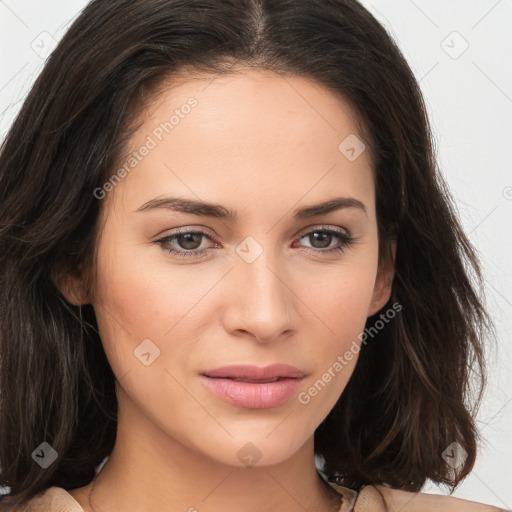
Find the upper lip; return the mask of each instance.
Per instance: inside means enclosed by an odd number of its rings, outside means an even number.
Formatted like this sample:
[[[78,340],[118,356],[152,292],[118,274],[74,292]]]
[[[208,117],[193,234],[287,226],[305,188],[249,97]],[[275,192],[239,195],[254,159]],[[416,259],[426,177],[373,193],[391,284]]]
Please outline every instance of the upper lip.
[[[305,376],[305,373],[301,370],[295,367],[285,364],[274,364],[264,367],[259,367],[252,365],[240,365],[226,366],[203,372],[203,375],[215,378],[223,378],[260,380],[264,380],[280,378],[301,378]]]

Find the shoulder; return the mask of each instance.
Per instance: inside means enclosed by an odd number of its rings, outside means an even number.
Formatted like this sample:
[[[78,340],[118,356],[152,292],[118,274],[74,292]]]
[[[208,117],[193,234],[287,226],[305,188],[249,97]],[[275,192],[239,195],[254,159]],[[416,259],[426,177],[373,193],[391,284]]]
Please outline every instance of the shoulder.
[[[417,493],[394,489],[380,485],[364,487],[359,494],[354,508],[354,512],[374,512],[372,511],[402,512],[504,512],[504,510],[493,506],[444,495],[440,495],[423,493]]]
[[[52,511],[67,512],[85,512],[79,504],[66,490],[60,487],[52,486],[40,492],[27,502],[22,505],[15,508],[7,503],[0,501],[0,511],[33,512],[48,512]]]

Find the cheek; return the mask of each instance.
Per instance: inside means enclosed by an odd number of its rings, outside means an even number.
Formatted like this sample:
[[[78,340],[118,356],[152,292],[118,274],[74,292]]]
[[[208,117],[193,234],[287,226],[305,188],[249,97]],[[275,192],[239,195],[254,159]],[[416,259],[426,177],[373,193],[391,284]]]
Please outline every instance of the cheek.
[[[309,279],[303,287],[304,292],[303,299],[306,304],[311,304],[313,312],[321,321],[325,329],[317,323],[316,326],[311,325],[310,338],[315,340],[314,344],[303,348],[308,354],[307,360],[315,361],[315,372],[305,383],[298,400],[308,411],[313,412],[311,418],[325,417],[333,407],[346,386],[354,370],[361,350],[361,341],[373,292],[377,263],[376,251],[366,249],[342,267],[331,268],[324,277],[316,275],[317,285]],[[311,427],[315,426],[312,420]]]
[[[205,323],[204,319],[208,314],[204,308],[208,301],[203,300],[219,279],[219,275],[206,265],[201,268],[197,265],[179,265],[166,261],[158,251],[148,251],[147,247],[131,247],[121,240],[105,237],[110,242],[98,245],[97,283],[96,281],[94,302],[99,329],[105,351],[113,370],[117,377],[133,369],[139,370],[140,363],[133,354],[145,340],[150,340],[161,353],[155,361],[155,366],[181,367],[199,339]]]
[[[369,306],[372,297],[374,278],[371,270],[361,270],[354,268],[346,272],[332,273],[328,278],[324,279],[321,286],[314,291],[313,283],[309,284],[308,298],[319,315],[327,320],[337,333],[352,331],[351,326],[358,326],[362,329],[366,320]]]
[[[333,335],[333,344],[340,343],[363,330],[372,300],[378,263],[377,244],[372,242],[356,248],[337,264],[323,268],[307,274],[302,281],[302,285],[299,289],[306,303],[320,319],[324,320]]]
[[[161,314],[164,309],[174,310],[163,305],[168,299],[165,295],[165,283],[148,273],[149,266],[138,260],[136,251],[125,245],[111,233],[105,232],[102,240],[98,246],[96,280],[94,292],[94,306],[100,334],[105,351],[112,367],[117,376],[131,369],[135,361],[133,351],[145,339],[157,339],[158,333],[154,331],[147,320]],[[173,319],[167,318],[167,326]],[[161,317],[160,322],[165,320]]]
[[[186,283],[152,271],[150,266],[143,270],[135,270],[132,263],[124,261],[109,273],[104,286],[99,288],[98,301],[110,307],[116,318],[134,337],[151,336],[160,337],[167,331],[186,313],[187,297],[190,293],[191,287],[190,282],[187,289]],[[160,325],[160,329],[155,328]]]

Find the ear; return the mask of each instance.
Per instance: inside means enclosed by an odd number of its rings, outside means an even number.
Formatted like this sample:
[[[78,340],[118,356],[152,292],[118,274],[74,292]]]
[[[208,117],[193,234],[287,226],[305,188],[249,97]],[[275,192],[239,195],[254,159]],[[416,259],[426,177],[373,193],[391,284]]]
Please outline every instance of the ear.
[[[380,263],[378,269],[373,293],[368,312],[368,317],[373,315],[381,309],[388,301],[391,295],[392,284],[394,276],[394,270],[396,251],[396,240],[390,240],[387,249],[387,253],[383,262]]]
[[[85,281],[81,275],[77,272],[69,272],[63,275],[51,277],[57,288],[66,299],[70,303],[77,306],[83,305],[89,303],[87,299],[87,294],[85,291]]]

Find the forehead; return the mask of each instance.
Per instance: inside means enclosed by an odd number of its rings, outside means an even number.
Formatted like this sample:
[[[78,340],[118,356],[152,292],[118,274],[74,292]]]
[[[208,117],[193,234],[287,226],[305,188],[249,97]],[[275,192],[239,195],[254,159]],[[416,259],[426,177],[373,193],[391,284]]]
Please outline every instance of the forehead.
[[[341,95],[312,80],[294,75],[280,74],[271,71],[242,68],[235,72],[220,75],[194,74],[188,73],[172,80],[164,80],[155,87],[156,93],[141,115],[142,127],[138,135],[146,134],[158,129],[158,122],[169,120],[176,114],[171,123],[176,128],[188,117],[193,117],[193,128],[197,138],[205,135],[211,141],[213,134],[211,129],[213,122],[218,141],[230,146],[235,137],[244,138],[248,135],[255,144],[277,145],[292,140],[300,144],[314,143],[327,138],[329,143],[347,135],[359,133],[358,117],[345,99]],[[187,105],[192,99],[196,104],[191,110]],[[198,132],[201,127],[204,131]]]
[[[306,196],[305,202],[310,203],[319,198],[323,199],[334,189],[344,194],[361,195],[373,199],[373,179],[369,151],[365,150],[355,159],[347,158],[345,140],[360,151],[358,142],[363,143],[358,126],[358,120],[348,103],[328,89],[313,81],[292,75],[281,75],[266,71],[246,69],[224,75],[189,75],[159,84],[158,93],[142,112],[127,155],[119,165],[126,164],[131,155],[133,165],[120,185],[129,198],[141,203],[151,195],[170,193],[215,200],[224,204],[238,198],[264,206],[263,196],[270,201],[297,201]]]

